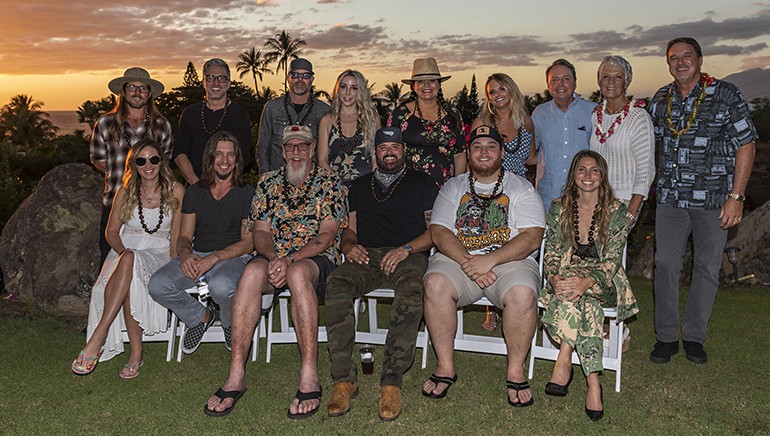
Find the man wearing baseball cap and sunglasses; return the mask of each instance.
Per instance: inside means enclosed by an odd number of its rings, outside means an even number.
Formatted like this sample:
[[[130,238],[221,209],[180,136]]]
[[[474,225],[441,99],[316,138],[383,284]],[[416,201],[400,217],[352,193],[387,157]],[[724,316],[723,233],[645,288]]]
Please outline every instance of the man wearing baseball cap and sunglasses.
[[[261,116],[257,146],[257,154],[260,174],[280,168],[286,163],[283,157],[282,145],[284,128],[289,125],[301,125],[308,126],[312,133],[314,142],[317,142],[319,121],[330,110],[329,105],[313,97],[313,89],[314,75],[312,63],[303,57],[291,61],[289,71],[286,77],[289,91],[281,97],[268,101],[265,105]]]

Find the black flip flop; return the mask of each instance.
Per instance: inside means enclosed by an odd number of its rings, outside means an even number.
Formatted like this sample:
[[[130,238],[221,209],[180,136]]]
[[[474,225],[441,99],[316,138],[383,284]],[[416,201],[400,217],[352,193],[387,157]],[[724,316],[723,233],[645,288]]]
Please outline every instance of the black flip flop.
[[[304,401],[315,400],[319,400],[319,406],[312,410],[305,413],[292,414],[290,408],[287,410],[287,414],[288,418],[293,419],[302,419],[307,418],[317,413],[320,408],[320,402],[322,395],[322,388],[317,391],[307,392],[302,392],[298,390],[295,395],[295,399],[299,400],[297,405],[301,404]]]
[[[208,403],[204,404],[204,413],[209,416],[216,417],[221,417],[227,415],[231,413],[238,401],[246,391],[246,387],[241,391],[225,391],[221,388],[213,395],[220,399],[220,402],[228,398],[232,398],[233,402],[230,407],[222,411],[218,411],[212,410],[208,408]]]
[[[510,395],[505,394],[509,404],[514,407],[526,407],[532,405],[534,402],[534,397],[530,398],[530,400],[526,402],[522,403],[520,398],[518,397],[519,391],[527,389],[531,389],[526,379],[524,382],[514,382],[506,379],[506,389],[512,389],[516,392],[516,396],[520,401],[515,403],[510,399]]]
[[[448,391],[452,385],[456,382],[458,378],[457,373],[453,377],[449,377],[437,376],[434,372],[428,379],[435,384],[434,390],[440,383],[444,383],[448,386],[439,394],[422,390],[422,394],[427,397],[434,399],[442,399],[447,395]]]

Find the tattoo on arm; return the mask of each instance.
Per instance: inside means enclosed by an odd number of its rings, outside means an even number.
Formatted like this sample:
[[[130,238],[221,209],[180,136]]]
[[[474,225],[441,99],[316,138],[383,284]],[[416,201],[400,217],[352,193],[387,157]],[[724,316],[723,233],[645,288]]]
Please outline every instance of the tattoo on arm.
[[[424,216],[426,227],[426,228],[430,228],[430,223],[432,214],[432,210],[428,210],[424,212]]]

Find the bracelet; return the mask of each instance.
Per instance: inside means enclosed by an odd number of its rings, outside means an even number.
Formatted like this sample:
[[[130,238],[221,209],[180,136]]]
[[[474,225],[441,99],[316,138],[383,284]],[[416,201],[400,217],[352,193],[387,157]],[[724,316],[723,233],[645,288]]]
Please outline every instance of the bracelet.
[[[295,261],[293,254],[290,253],[285,256],[286,257],[290,260],[290,264],[293,264]]]
[[[636,221],[636,219],[637,217],[630,212],[627,211],[625,215],[627,219],[631,220],[632,221]]]

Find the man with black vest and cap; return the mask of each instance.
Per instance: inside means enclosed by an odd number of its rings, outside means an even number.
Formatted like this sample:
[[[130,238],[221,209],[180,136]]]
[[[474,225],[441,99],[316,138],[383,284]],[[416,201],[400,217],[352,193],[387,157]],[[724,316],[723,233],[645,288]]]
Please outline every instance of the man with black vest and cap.
[[[317,143],[319,121],[330,110],[329,105],[319,100],[313,96],[313,89],[314,75],[312,63],[303,57],[291,61],[289,71],[285,79],[288,84],[288,92],[282,96],[269,101],[265,105],[261,116],[258,139],[256,147],[260,174],[280,168],[286,163],[282,153],[282,144],[284,128],[289,125],[303,125],[309,127],[313,135],[313,142]]]
[[[395,292],[391,308],[380,383],[379,417],[385,421],[395,420],[401,412],[401,388],[403,375],[413,363],[417,335],[422,314],[423,283],[422,278],[427,266],[427,252],[432,246],[428,225],[437,189],[431,177],[426,174],[408,169],[405,163],[405,145],[399,128],[387,127],[378,130],[375,135],[375,154],[377,169],[373,173],[359,177],[350,187],[348,227],[343,230],[341,244],[346,261],[331,274],[327,283],[326,310],[326,324],[334,384],[332,397],[328,404],[328,415],[334,417],[348,413],[351,399],[358,395],[357,370],[352,357],[355,339],[355,326],[354,300],[375,289],[391,287]]]

